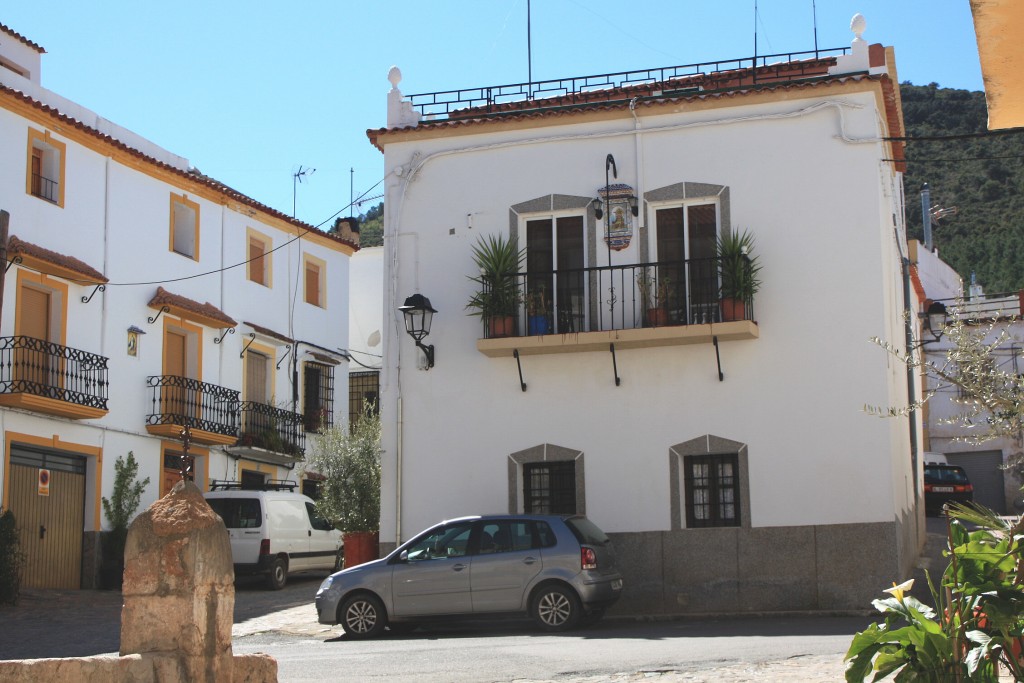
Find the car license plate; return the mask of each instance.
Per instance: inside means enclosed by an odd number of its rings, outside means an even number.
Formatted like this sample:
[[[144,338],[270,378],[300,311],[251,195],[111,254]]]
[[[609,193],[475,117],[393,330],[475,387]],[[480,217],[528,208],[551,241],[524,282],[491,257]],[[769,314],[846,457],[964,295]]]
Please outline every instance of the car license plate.
[[[622,588],[623,583],[621,579],[616,579],[611,582],[611,588],[614,590],[621,590]]]
[[[933,486],[931,491],[938,493],[952,493],[955,489],[951,486]]]

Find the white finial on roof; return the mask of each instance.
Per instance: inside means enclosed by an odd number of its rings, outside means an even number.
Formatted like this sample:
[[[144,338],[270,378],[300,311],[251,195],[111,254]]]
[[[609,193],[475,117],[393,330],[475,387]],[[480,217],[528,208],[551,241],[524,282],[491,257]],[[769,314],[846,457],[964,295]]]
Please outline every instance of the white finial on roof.
[[[387,124],[388,128],[403,127],[415,127],[421,119],[421,114],[414,110],[411,103],[403,100],[398,85],[402,78],[401,70],[396,66],[392,66],[388,74],[388,79],[392,86],[391,90],[388,94],[388,105]]]
[[[866,28],[866,19],[861,13],[857,13],[851,18],[850,29],[855,35],[856,39],[862,39],[862,35]]]
[[[836,58],[836,65],[829,68],[829,73],[833,75],[848,73],[869,72],[869,51],[867,42],[861,37],[866,29],[866,19],[862,14],[858,13],[851,18],[850,27],[855,36],[851,44],[850,54],[841,55]]]

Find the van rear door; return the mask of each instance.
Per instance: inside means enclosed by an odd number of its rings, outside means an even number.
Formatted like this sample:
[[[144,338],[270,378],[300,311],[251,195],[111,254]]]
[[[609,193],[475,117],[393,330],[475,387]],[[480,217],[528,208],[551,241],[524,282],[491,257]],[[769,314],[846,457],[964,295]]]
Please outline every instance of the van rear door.
[[[258,561],[263,532],[264,512],[258,497],[213,497],[207,499],[208,504],[224,521],[229,533],[233,562],[240,565],[255,565]]]
[[[277,499],[268,497],[267,501],[269,512],[268,517],[272,554],[287,553],[289,557],[289,571],[305,569],[309,567],[310,527],[305,507],[301,499]]]

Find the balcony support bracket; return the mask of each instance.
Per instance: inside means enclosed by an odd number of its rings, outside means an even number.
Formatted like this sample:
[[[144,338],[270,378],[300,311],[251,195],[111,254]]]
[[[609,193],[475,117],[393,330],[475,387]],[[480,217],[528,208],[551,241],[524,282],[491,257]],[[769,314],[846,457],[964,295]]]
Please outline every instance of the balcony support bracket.
[[[718,377],[720,382],[724,380],[724,375],[722,371],[721,361],[720,357],[719,344],[717,334],[712,339],[715,350],[716,359],[718,370]]]
[[[88,297],[82,296],[80,301],[84,304],[88,304],[98,291],[106,291],[105,285],[101,284],[95,287]]]
[[[292,345],[288,345],[287,349],[280,359],[276,364],[276,369],[280,369],[281,365],[285,359],[292,351],[293,347]]]
[[[621,379],[618,375],[617,368],[617,362],[614,343],[611,343],[609,346],[610,353],[612,354],[613,366],[613,373],[616,387],[621,385]]]
[[[513,349],[513,355],[517,363],[519,375],[520,384],[522,392],[526,392],[527,388],[527,384],[523,380],[523,376],[521,364],[520,355],[518,349]]]
[[[170,307],[166,305],[160,307],[160,309],[156,316],[150,317],[147,318],[148,323],[151,324],[155,323],[158,318],[164,313],[170,312]]]
[[[250,338],[241,352],[239,357],[244,359],[245,354],[248,349],[254,342],[256,338],[256,333],[252,332],[248,335]]]
[[[221,344],[224,338],[228,334],[235,334],[235,328],[225,328],[217,339],[213,339],[215,344]]]
[[[16,264],[20,264],[24,261],[21,255],[17,255],[6,264],[5,269],[5,273],[10,270],[11,267]]]

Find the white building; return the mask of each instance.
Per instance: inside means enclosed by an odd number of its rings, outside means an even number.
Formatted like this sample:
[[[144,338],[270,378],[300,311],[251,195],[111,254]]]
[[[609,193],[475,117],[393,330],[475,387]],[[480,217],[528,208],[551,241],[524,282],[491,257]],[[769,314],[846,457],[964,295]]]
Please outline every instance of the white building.
[[[911,453],[908,420],[867,417],[862,405],[904,405],[908,375],[867,340],[874,335],[902,344],[905,284],[901,157],[902,118],[893,50],[857,39],[850,54],[812,53],[753,68],[750,60],[495,88],[469,89],[402,98],[398,69],[392,69],[387,127],[368,133],[385,158],[385,356],[381,384],[385,456],[381,541],[390,546],[439,519],[473,513],[557,510],[584,513],[614,537],[626,581],[622,609],[667,612],[864,608],[881,588],[908,575],[923,537],[919,463]],[[522,309],[511,337],[492,337],[464,308],[475,289],[472,247],[487,235],[508,237],[527,250],[520,293],[544,282],[550,299],[541,335]],[[746,229],[755,235],[763,285],[744,320],[724,322],[718,308],[718,270],[697,266],[714,262],[716,236]],[[398,307],[414,292],[426,296],[436,311],[426,344],[435,346],[436,364],[424,371],[424,355],[407,335]],[[641,268],[672,279],[667,323],[649,326],[639,300]]]
[[[974,488],[974,500],[1002,514],[1019,514],[1024,471],[1013,463],[1020,460],[1024,445],[1019,434],[1017,439],[1006,437],[978,442],[976,432],[967,429],[955,419],[963,410],[963,392],[958,388],[938,381],[932,377],[922,377],[922,394],[934,392],[922,410],[926,431],[924,445],[926,461],[936,459],[935,454],[941,454],[947,463],[964,467]],[[1016,375],[1024,374],[1024,323],[1021,318],[1023,292],[986,296],[981,285],[972,282],[965,293],[960,276],[939,257],[939,252],[915,241],[911,243],[911,257],[915,265],[915,285],[919,287],[922,301],[942,303],[947,309],[948,317],[959,315],[965,324],[977,331],[986,331],[985,340],[988,344],[995,342],[998,335],[1005,332],[1009,338],[993,352],[997,369]],[[945,364],[951,344],[947,336],[936,337],[925,330],[920,335],[920,346],[926,359],[940,367]]]
[[[321,233],[200,173],[185,160],[45,89],[40,82],[41,47],[0,25],[0,148],[8,151],[0,165],[0,208],[9,214],[8,270],[0,320],[0,406],[2,507],[15,513],[29,560],[26,584],[44,587],[90,587],[96,582],[97,532],[106,527],[100,501],[112,491],[115,459],[133,451],[142,477],[151,479],[141,504],[147,506],[180,479],[183,427],[189,426],[196,483],[206,489],[212,480],[239,480],[252,487],[267,480],[297,480],[306,434],[326,421],[346,419],[347,368],[340,350],[348,344],[348,261],[358,244],[356,236]]]

